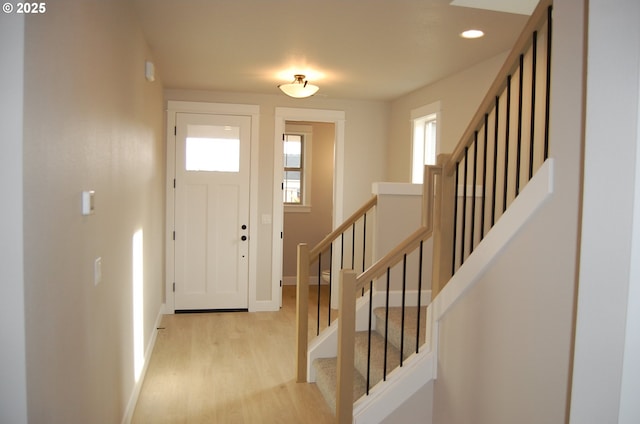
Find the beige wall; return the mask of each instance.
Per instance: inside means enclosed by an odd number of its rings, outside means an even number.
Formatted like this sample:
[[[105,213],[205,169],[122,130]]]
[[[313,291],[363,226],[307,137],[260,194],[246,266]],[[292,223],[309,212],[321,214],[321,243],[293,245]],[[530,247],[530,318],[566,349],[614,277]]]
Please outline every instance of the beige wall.
[[[556,2],[554,10],[553,85],[550,156],[555,160],[553,196],[511,242],[473,289],[444,317],[439,330],[438,377],[434,386],[434,422],[445,424],[473,422],[479,424],[564,422],[567,410],[572,348],[572,329],[577,268],[580,178],[582,139],[582,58],[574,53],[583,50],[583,5],[581,1]]]
[[[134,367],[132,237],[139,230],[143,231],[144,348],[149,342],[162,301],[164,248],[164,148],[161,81],[150,83],[144,79],[144,62],[151,56],[128,1],[93,2],[59,1],[47,8],[46,15],[27,17],[25,37],[24,227],[27,378],[29,423],[116,423],[121,421],[134,387]],[[81,216],[81,194],[82,190],[95,190],[95,215]],[[102,257],[103,282],[94,287],[94,259]]]
[[[387,155],[387,173],[388,181],[403,182],[411,182],[412,133],[411,110],[440,101],[440,120],[438,124],[441,145],[438,153],[451,153],[469,124],[473,115],[486,94],[489,87],[506,58],[506,52],[458,73],[415,91],[391,102],[390,133]]]
[[[344,169],[344,217],[348,216],[371,197],[371,183],[385,179],[385,161],[388,114],[388,105],[383,102],[342,100],[324,98],[317,96],[306,99],[291,99],[282,94],[274,87],[274,95],[169,89],[165,90],[165,100],[192,101],[223,103],[254,104],[260,107],[259,137],[258,204],[250,213],[257,213],[259,223],[263,215],[271,216],[273,203],[273,172],[275,133],[275,107],[323,109],[344,111],[346,116],[345,131],[344,162],[349,165]],[[272,225],[260,223],[258,231],[258,246],[256,296],[257,300],[271,300],[271,275]]]
[[[331,123],[307,122],[308,123],[296,122],[295,126],[304,125],[310,128],[312,133],[311,170],[310,204],[312,209],[308,212],[284,212],[283,266],[283,274],[284,278],[296,276],[297,268],[297,244],[306,242],[311,248],[324,238],[332,229],[333,201],[333,184],[335,125]]]

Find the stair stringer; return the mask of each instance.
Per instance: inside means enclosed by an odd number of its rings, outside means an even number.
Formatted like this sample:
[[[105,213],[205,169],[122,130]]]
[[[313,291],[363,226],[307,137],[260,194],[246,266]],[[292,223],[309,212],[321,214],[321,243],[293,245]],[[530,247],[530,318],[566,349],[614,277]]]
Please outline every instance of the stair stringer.
[[[320,335],[311,341],[309,345],[307,357],[307,382],[316,382],[315,368],[312,365],[314,360],[318,358],[331,358],[337,356],[338,320],[335,320],[331,325],[323,330]],[[358,298],[356,302],[356,331],[367,331],[369,323],[369,310],[368,303],[369,297],[365,293],[365,296]],[[402,291],[389,291],[389,307],[397,307],[402,305]],[[373,308],[382,307],[386,305],[386,292],[374,291],[373,298]],[[406,305],[416,305],[418,296],[418,290],[406,291],[405,298]],[[422,290],[421,299],[421,305],[425,306],[429,304],[431,297],[431,290]],[[376,318],[372,313],[372,328],[375,328]],[[426,317],[424,323],[426,327]]]
[[[435,379],[435,354],[431,351],[425,351],[409,357],[404,364],[390,373],[385,382],[381,382],[372,389],[368,396],[363,396],[354,403],[353,424],[371,424],[378,423],[402,406],[408,398]],[[430,411],[431,407],[427,404],[426,408]],[[429,419],[430,415],[424,418]]]

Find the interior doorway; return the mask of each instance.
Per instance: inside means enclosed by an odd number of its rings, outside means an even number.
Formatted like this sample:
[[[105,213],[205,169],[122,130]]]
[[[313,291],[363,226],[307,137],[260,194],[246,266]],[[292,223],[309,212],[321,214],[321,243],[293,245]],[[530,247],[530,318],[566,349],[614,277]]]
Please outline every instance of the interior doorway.
[[[274,160],[273,235],[272,262],[272,277],[273,293],[282,305],[282,286],[284,282],[283,264],[284,240],[284,205],[283,201],[284,177],[284,153],[283,136],[286,132],[286,123],[324,123],[333,124],[334,139],[333,158],[332,208],[331,215],[331,229],[343,220],[344,155],[345,135],[345,111],[312,109],[276,108],[275,119]]]
[[[322,240],[332,229],[335,132],[335,123],[322,122],[286,121],[285,125],[284,150],[284,189],[283,194],[284,210],[283,233],[283,285],[295,285],[296,269],[297,244],[304,242],[312,246]],[[322,265],[323,270],[330,267],[328,262]],[[317,271],[313,276],[313,282],[317,281]]]

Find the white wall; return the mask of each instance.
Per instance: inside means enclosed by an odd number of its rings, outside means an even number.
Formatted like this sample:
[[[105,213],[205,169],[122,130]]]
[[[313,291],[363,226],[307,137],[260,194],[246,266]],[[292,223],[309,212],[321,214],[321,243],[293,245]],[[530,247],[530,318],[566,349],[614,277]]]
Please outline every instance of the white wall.
[[[637,24],[640,17],[640,4],[633,0],[590,0],[589,5],[588,63],[584,171],[584,188],[579,291],[578,295],[575,352],[570,423],[636,423],[640,421],[638,394],[640,379],[638,368],[638,266],[640,259],[638,250],[640,215],[638,208],[640,162],[638,156],[638,113],[640,65],[640,29]]]
[[[154,324],[162,303],[163,284],[164,172],[163,110],[161,80],[149,84],[144,77],[145,60],[151,57],[129,2],[59,1],[49,5],[46,15],[27,17],[25,30],[24,123],[24,243],[28,410],[30,423],[116,423],[121,421],[134,389],[134,349],[138,346],[144,351],[155,330]],[[138,230],[143,230],[142,333],[134,343],[133,236]],[[82,190],[95,190],[95,215],[81,216],[81,194]],[[94,285],[94,259],[102,257],[102,283]]]
[[[0,17],[0,55],[2,62],[0,70],[0,123],[4,131],[0,143],[0,181],[3,201],[0,210],[0,277],[3,287],[2,291],[3,305],[0,309],[0,336],[3,346],[0,350],[0,422],[20,424],[27,422],[25,343],[24,289],[23,256],[23,222],[22,167],[23,157],[22,150],[23,128],[23,79],[24,19],[22,15],[13,15],[2,13]]]
[[[243,93],[179,90],[169,89],[165,90],[165,100],[193,101],[260,105],[259,164],[259,191],[257,210],[250,212],[258,214],[260,223],[262,215],[272,215],[273,189],[273,148],[276,141],[275,128],[275,108],[279,107],[320,109],[344,111],[346,116],[344,159],[347,166],[344,173],[345,182],[343,196],[344,216],[347,217],[371,197],[371,183],[385,180],[385,154],[387,135],[388,105],[383,102],[342,100],[313,97],[306,99],[291,99],[282,94],[274,87],[274,95],[262,95]],[[256,294],[257,300],[271,300],[271,274],[272,224],[260,224],[258,239],[258,248]]]

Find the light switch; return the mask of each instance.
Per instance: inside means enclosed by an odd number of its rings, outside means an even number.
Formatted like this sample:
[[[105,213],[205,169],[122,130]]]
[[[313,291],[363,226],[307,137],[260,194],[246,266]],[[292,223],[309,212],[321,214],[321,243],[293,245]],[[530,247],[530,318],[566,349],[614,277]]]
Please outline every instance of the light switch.
[[[93,190],[89,191],[82,191],[82,215],[92,215],[95,211],[94,196],[95,192]]]

